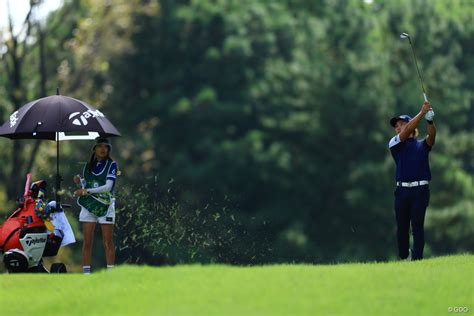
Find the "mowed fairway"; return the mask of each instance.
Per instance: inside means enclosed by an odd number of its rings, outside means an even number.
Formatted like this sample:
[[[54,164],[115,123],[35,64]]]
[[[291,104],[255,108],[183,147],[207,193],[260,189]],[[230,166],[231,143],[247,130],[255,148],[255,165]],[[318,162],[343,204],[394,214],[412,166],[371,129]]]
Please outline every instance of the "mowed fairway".
[[[327,265],[277,265],[246,267],[237,267],[221,265],[197,265],[165,267],[121,266],[112,271],[103,271],[88,276],[80,274],[46,275],[0,275],[0,315],[149,315],[449,315],[448,307],[469,307],[468,315],[474,313],[474,255],[464,255],[434,258],[418,262],[401,262]]]

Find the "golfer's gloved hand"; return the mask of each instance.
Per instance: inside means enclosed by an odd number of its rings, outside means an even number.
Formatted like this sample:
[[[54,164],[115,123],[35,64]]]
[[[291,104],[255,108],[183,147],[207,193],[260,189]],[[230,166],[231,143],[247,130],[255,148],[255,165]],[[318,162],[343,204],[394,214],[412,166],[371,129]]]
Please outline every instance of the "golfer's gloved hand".
[[[430,122],[432,122],[434,118],[435,114],[433,110],[429,110],[425,115],[425,119]]]

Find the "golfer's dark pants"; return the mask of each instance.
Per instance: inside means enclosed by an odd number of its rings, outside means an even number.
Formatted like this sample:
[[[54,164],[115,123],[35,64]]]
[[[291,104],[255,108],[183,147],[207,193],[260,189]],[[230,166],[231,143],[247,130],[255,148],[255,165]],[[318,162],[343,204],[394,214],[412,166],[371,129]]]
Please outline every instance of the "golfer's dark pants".
[[[397,237],[399,253],[399,257],[403,259],[407,258],[409,254],[409,234],[410,222],[411,222],[413,238],[412,259],[415,260],[423,259],[424,239],[424,222],[426,210],[429,203],[430,193],[428,184],[423,186],[411,187],[397,187],[395,194],[395,212],[397,224]]]

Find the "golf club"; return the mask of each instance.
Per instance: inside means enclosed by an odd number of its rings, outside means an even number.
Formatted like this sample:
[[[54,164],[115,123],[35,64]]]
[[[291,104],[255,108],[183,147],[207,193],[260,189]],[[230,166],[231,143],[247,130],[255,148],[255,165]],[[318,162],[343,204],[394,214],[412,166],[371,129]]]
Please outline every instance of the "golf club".
[[[423,92],[423,94],[425,102],[428,101],[422,77],[419,69],[417,63],[417,61],[413,45],[410,37],[409,34],[405,33],[400,34],[400,36],[401,39],[408,39],[412,52],[414,61],[421,84]]]

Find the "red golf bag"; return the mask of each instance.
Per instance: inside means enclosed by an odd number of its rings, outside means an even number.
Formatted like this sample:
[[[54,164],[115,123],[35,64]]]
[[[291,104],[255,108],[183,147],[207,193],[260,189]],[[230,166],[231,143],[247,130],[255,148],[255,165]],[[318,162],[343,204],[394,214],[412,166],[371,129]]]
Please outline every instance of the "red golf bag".
[[[0,227],[0,253],[3,253],[3,262],[6,268],[9,273],[27,272],[50,272],[43,266],[42,257],[56,256],[61,245],[62,237],[60,233],[48,231],[45,222],[49,213],[45,212],[46,208],[45,198],[46,190],[46,182],[42,180],[35,182],[30,186],[31,174],[27,174],[24,197],[18,200],[18,209],[15,210]],[[60,263],[56,263],[51,266],[51,272],[61,273],[66,272],[66,268],[64,264]],[[48,212],[55,211],[48,208]]]

